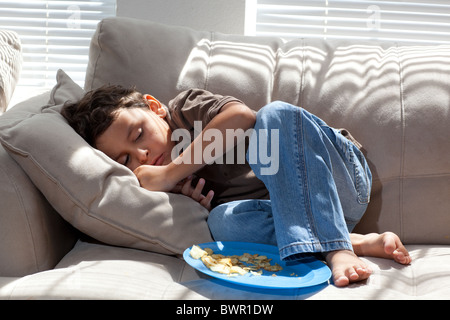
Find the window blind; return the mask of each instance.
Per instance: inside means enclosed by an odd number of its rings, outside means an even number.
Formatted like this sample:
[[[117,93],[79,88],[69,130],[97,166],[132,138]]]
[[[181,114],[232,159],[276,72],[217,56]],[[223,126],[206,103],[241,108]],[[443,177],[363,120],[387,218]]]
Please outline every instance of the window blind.
[[[12,30],[18,33],[22,43],[23,63],[19,84],[22,86],[51,87],[55,84],[56,71],[61,68],[65,70],[73,80],[77,82],[80,86],[84,85],[85,70],[87,66],[90,41],[99,21],[108,16],[116,16],[116,0],[86,1],[56,1],[52,0],[46,1],[35,0],[28,1],[20,0],[8,1],[0,0],[0,29]]]
[[[450,44],[450,1],[446,0],[400,1],[308,0],[247,0],[248,16],[247,34],[270,36],[276,35],[287,39],[300,38],[367,40],[395,41],[400,43],[419,44]]]

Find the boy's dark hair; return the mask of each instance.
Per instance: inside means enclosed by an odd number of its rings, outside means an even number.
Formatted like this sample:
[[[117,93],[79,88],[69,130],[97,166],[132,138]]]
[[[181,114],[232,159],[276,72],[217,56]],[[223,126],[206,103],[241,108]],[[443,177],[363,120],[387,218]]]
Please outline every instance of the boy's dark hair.
[[[86,93],[82,99],[74,103],[70,101],[64,105],[61,111],[62,116],[66,119],[71,127],[87,142],[94,148],[96,139],[108,128],[115,119],[117,115],[115,111],[121,108],[140,107],[146,107],[147,105],[144,101],[143,95],[135,90],[135,88],[128,88],[118,85],[107,85]]]

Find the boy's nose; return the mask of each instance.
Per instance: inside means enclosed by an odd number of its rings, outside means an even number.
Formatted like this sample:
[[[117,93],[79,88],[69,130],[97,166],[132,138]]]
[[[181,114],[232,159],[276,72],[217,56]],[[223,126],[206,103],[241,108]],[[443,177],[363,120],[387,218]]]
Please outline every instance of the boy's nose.
[[[141,149],[139,150],[138,151],[138,160],[141,165],[144,164],[146,164],[148,157],[148,151],[146,150]]]

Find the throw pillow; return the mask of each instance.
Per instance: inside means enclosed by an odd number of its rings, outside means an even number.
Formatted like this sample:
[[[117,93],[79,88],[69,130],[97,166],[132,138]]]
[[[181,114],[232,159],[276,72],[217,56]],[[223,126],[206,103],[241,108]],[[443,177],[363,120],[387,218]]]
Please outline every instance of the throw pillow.
[[[135,248],[167,254],[180,254],[193,244],[212,241],[206,222],[207,210],[188,197],[178,194],[159,192],[151,192],[140,187],[137,179],[129,169],[115,162],[99,151],[89,146],[66,122],[60,113],[63,103],[69,100],[77,101],[85,92],[61,70],[57,74],[57,84],[51,94],[49,104],[34,110],[12,109],[0,118],[0,141],[62,217],[82,232],[98,240],[109,244]]]

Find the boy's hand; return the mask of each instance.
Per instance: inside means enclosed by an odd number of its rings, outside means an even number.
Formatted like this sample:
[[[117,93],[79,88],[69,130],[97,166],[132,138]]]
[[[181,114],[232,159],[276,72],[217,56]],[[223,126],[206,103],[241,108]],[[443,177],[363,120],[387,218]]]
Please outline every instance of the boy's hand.
[[[214,195],[214,193],[211,189],[206,196],[201,193],[205,184],[205,179],[200,179],[195,188],[191,186],[192,180],[192,176],[189,177],[179,182],[174,181],[169,178],[167,166],[160,166],[142,165],[134,170],[134,173],[138,179],[141,186],[146,189],[152,191],[160,191],[180,193],[189,197],[198,202],[207,209],[211,211],[211,201]]]
[[[205,180],[203,178],[199,179],[195,188],[192,185],[193,176],[191,176],[179,182],[176,187],[171,192],[180,193],[189,197],[198,202],[204,207],[209,210],[211,210],[211,202],[214,195],[213,189],[206,194],[206,196],[201,193],[205,184]]]

